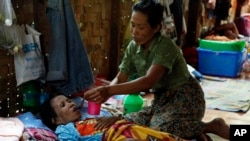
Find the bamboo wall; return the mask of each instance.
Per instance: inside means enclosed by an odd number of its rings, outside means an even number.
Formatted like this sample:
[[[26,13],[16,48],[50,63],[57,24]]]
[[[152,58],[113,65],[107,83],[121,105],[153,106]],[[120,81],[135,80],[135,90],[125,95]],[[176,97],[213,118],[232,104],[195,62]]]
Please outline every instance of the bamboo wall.
[[[122,54],[123,48],[124,33],[130,18],[131,7],[134,1],[130,0],[116,1],[118,0],[71,0],[72,6],[75,13],[75,17],[79,27],[92,68],[94,73],[107,77],[113,77],[117,71],[117,66],[120,60],[119,56]],[[9,53],[7,49],[0,48],[0,117],[12,116],[24,111],[22,104],[22,95],[16,86],[14,62],[14,56]],[[45,55],[48,51],[50,36],[50,27],[46,18],[45,11],[46,13],[46,0],[11,0],[17,17],[18,24],[30,24],[34,23],[36,29],[43,34],[40,37],[42,50]]]
[[[19,91],[19,88],[16,87],[15,73],[14,62],[14,56],[8,52],[8,50],[1,48],[0,49],[0,116],[2,117],[11,116],[23,111],[24,110],[22,106],[22,96]],[[18,19],[18,23],[23,24],[23,23],[30,24],[32,23],[33,19],[33,0],[12,0],[12,3],[14,8],[16,12],[16,15]]]
[[[135,0],[71,0],[73,9],[75,13],[75,17],[78,24],[89,59],[94,73],[105,77],[109,79],[113,78],[117,72],[117,68],[130,37],[128,30],[128,25],[130,18],[132,5],[134,4]],[[6,50],[0,47],[0,116],[4,117],[7,116],[11,116],[23,111],[22,102],[22,94],[20,94],[19,90],[16,86],[15,75],[15,70],[13,60],[13,56]],[[31,24],[33,21],[37,30],[43,34],[40,37],[42,50],[45,55],[48,50],[50,38],[50,27],[46,18],[46,4],[47,0],[12,0],[15,11],[17,16],[18,24]],[[200,15],[197,15],[199,8],[199,4],[197,4],[189,3],[190,10],[187,14],[187,27],[188,31],[187,36],[187,46],[193,46],[197,40],[199,30],[197,30],[197,21]],[[193,2],[201,2],[201,0],[196,0]]]

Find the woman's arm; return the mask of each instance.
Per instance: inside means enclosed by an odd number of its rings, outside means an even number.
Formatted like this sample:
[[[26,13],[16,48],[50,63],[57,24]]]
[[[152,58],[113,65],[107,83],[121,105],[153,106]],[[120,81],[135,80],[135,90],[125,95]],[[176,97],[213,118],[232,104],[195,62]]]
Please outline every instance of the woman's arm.
[[[127,82],[129,78],[129,76],[128,76],[124,73],[120,71],[119,71],[115,78],[111,81],[110,85],[115,85],[115,84]]]
[[[223,24],[217,27],[215,27],[215,29],[217,32],[221,32],[227,37],[230,39],[236,39],[238,37],[239,33],[237,28],[235,24],[233,23],[225,23],[227,24]]]
[[[119,94],[126,94],[144,91],[145,90],[147,90],[153,87],[157,81],[161,78],[166,71],[165,67],[164,67],[160,65],[152,65],[147,72],[145,76],[140,77],[134,80],[127,82],[124,81],[129,77],[125,77],[123,73],[119,72],[117,77],[116,78],[116,79],[111,82],[111,85],[106,86],[102,86],[92,89],[88,91],[84,94],[84,98],[87,100],[94,101],[98,103],[102,103],[108,100],[108,99],[114,95]],[[119,82],[123,82],[124,83],[119,83]]]
[[[138,92],[142,91],[147,90],[153,87],[158,80],[162,77],[165,72],[166,68],[160,65],[152,65],[147,72],[148,73],[144,76],[143,76],[131,81],[117,84],[116,85],[106,86],[107,92],[109,94],[112,96],[113,95],[121,93],[123,94],[130,93]]]

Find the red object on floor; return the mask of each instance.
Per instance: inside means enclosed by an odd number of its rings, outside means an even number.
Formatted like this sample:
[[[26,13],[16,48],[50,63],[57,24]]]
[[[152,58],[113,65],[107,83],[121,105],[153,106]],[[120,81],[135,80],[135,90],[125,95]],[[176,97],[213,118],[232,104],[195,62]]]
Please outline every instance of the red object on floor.
[[[196,68],[196,67],[198,63],[198,52],[196,47],[186,47],[188,48],[184,48],[182,49],[184,57],[186,60],[187,64],[188,64]]]

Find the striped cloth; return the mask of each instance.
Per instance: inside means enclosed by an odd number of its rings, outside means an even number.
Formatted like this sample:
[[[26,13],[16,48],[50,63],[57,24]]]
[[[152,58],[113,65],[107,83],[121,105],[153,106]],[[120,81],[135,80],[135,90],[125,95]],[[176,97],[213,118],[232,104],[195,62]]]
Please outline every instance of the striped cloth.
[[[131,140],[150,141],[150,140],[155,141],[187,141],[185,140],[172,134],[155,130],[151,129],[150,128],[138,125],[135,124],[124,120],[121,120],[117,122],[104,133],[103,140],[106,141],[118,141]]]

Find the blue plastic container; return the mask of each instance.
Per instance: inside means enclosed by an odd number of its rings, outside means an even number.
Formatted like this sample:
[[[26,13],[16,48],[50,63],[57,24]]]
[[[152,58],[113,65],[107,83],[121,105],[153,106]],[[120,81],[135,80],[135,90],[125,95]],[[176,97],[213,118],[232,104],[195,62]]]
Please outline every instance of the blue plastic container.
[[[208,75],[220,76],[229,77],[235,77],[239,76],[244,60],[244,56],[245,50],[241,51],[242,52],[226,51],[214,51],[207,49],[203,49],[199,47],[198,49],[197,47],[198,53],[198,69],[200,73]]]

